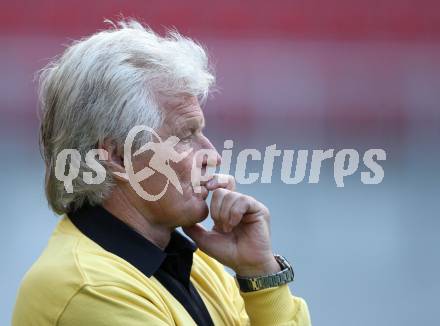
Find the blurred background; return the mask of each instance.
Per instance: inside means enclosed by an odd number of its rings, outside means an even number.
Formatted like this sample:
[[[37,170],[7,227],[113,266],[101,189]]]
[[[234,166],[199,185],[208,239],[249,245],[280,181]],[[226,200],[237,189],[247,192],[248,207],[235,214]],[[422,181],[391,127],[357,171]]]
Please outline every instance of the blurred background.
[[[362,154],[368,148],[384,148],[388,159],[382,163],[385,173],[383,183],[376,185],[363,185],[359,174],[366,169],[361,165],[355,175],[345,178],[345,188],[337,188],[333,179],[333,160],[325,161],[319,184],[286,185],[280,181],[280,162],[276,161],[272,184],[241,185],[239,190],[257,197],[271,209],[274,250],[286,256],[295,265],[296,279],[291,286],[292,292],[307,299],[314,325],[440,325],[438,310],[440,286],[440,220],[438,215],[440,92],[440,3],[434,0],[240,1],[108,1],[1,1],[0,8],[0,134],[2,183],[0,187],[0,202],[3,214],[0,223],[1,270],[0,325],[9,324],[20,280],[41,252],[58,219],[47,207],[43,189],[44,167],[39,154],[35,72],[73,40],[106,27],[104,18],[135,17],[163,34],[165,27],[173,27],[206,45],[216,67],[219,89],[206,104],[207,134],[221,151],[225,139],[234,139],[234,158],[241,148],[256,148],[263,152],[266,146],[273,144],[282,149],[302,149],[355,148]],[[250,169],[261,170],[261,163],[255,163]]]

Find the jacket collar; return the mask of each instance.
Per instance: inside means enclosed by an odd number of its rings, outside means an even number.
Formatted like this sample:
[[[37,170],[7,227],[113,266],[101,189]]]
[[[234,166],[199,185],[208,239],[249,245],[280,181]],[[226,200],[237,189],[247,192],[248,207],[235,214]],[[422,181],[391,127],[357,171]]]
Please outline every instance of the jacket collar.
[[[69,214],[69,218],[76,227],[86,236],[108,251],[127,261],[138,269],[148,277],[150,277],[158,271],[169,255],[187,257],[191,260],[189,263],[190,270],[192,262],[192,254],[197,248],[195,244],[180,233],[176,231],[172,232],[170,241],[164,252],[158,247],[100,206],[95,206],[85,205],[74,212]]]

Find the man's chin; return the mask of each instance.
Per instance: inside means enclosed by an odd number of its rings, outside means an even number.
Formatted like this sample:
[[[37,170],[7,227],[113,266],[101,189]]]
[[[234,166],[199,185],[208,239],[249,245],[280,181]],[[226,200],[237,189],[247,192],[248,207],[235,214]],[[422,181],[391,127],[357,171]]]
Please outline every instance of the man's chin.
[[[191,211],[186,214],[186,217],[181,226],[184,227],[188,227],[194,225],[203,221],[208,217],[209,213],[209,211],[207,203],[203,201],[204,202],[200,202],[196,205],[199,207],[194,207]]]

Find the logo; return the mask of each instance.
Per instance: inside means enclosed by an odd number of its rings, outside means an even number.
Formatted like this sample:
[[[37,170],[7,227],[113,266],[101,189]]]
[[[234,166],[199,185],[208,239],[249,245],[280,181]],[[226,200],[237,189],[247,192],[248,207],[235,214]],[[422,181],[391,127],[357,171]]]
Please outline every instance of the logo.
[[[264,184],[271,183],[273,175],[274,165],[277,158],[281,166],[280,177],[284,184],[298,184],[308,179],[308,184],[317,184],[320,180],[321,167],[324,161],[333,160],[334,180],[337,187],[345,187],[344,180],[356,174],[361,164],[364,166],[360,172],[360,179],[362,183],[371,185],[381,183],[384,177],[384,170],[379,162],[387,160],[385,150],[378,148],[365,150],[362,157],[356,149],[342,149],[338,151],[334,149],[297,150],[289,149],[280,150],[274,144],[266,147],[264,152],[254,149],[243,149],[237,153],[234,176],[237,184],[251,184],[257,182]],[[179,163],[192,153],[191,181],[194,193],[199,193],[201,189],[201,183],[209,180],[215,174],[205,171],[202,175],[203,169],[197,163],[202,156],[208,167],[216,167],[218,153],[213,149],[200,149],[194,153],[192,148],[180,153],[175,149],[180,140],[178,136],[171,136],[164,140],[150,127],[143,125],[137,125],[130,130],[124,142],[124,153],[125,173],[112,172],[127,180],[138,195],[146,201],[156,201],[163,197],[170,184],[182,195],[183,191],[179,178],[170,163]],[[55,167],[55,175],[58,180],[64,183],[65,192],[70,193],[74,191],[72,181],[79,176],[80,167],[83,163],[80,152],[75,149],[63,149],[57,156]],[[86,184],[99,184],[105,181],[107,171],[98,160],[108,160],[108,152],[103,149],[91,149],[85,155],[85,166],[94,171],[95,175],[89,171],[82,172],[82,178]],[[218,178],[224,177],[230,174],[233,154],[233,140],[225,140]],[[160,174],[166,178],[166,182],[162,190],[156,194],[151,194],[144,190],[140,183],[156,174]],[[153,152],[148,165],[135,173],[132,159],[149,150]],[[151,133],[151,140],[132,153],[133,144],[137,135],[142,132]],[[262,163],[260,172],[247,172],[248,160]]]
[[[128,134],[124,144],[124,160],[126,169],[126,173],[117,173],[117,174],[128,178],[130,184],[139,196],[148,201],[155,201],[160,199],[166,192],[170,183],[183,195],[183,191],[176,172],[171,167],[170,162],[178,163],[191,153],[192,149],[179,153],[173,148],[178,144],[180,140],[177,136],[171,136],[163,142],[161,138],[152,128],[143,125],[133,127]],[[148,150],[154,151],[150,160],[149,165],[145,167],[137,173],[134,172],[132,162],[132,148],[135,137],[142,131],[147,131],[159,141],[157,142],[149,141],[135,152],[133,156],[137,156]],[[161,192],[157,194],[150,194],[143,189],[140,183],[155,174],[156,172],[166,177],[167,181]]]

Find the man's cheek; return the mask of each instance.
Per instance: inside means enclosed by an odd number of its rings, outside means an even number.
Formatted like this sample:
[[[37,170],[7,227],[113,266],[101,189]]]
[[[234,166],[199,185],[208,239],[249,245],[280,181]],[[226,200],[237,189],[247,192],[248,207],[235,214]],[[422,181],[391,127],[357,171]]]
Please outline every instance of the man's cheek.
[[[192,156],[188,156],[181,161],[177,163],[172,163],[171,167],[176,173],[181,183],[185,183],[190,182],[191,174],[192,160]]]
[[[166,184],[167,180],[167,178],[161,174],[160,174],[156,172],[152,176],[140,182],[141,187],[147,192],[152,195],[155,195],[161,192],[164,188]]]

